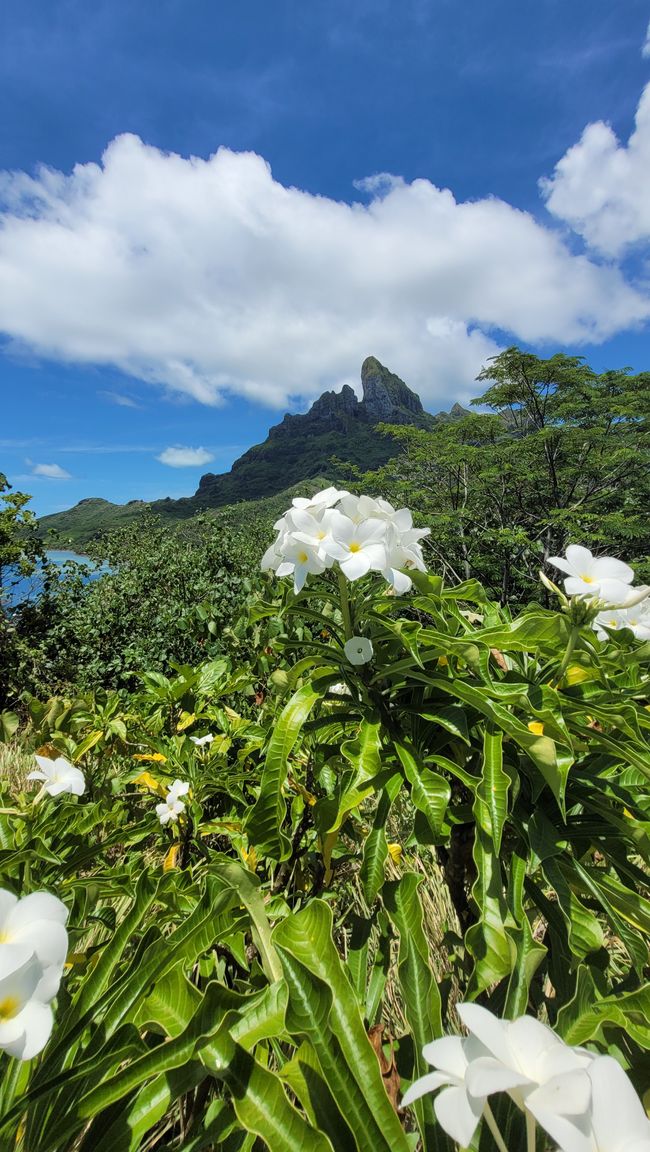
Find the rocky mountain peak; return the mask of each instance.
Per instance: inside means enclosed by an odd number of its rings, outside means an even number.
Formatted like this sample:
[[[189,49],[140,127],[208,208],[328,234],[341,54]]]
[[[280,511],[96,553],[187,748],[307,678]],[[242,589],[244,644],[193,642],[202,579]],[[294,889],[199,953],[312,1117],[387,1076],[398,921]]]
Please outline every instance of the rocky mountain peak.
[[[382,421],[400,424],[413,423],[413,417],[424,417],[425,413],[420,398],[400,378],[385,367],[375,357],[370,356],[363,362],[361,376],[363,395],[363,402],[366,412],[366,418],[376,423]]]

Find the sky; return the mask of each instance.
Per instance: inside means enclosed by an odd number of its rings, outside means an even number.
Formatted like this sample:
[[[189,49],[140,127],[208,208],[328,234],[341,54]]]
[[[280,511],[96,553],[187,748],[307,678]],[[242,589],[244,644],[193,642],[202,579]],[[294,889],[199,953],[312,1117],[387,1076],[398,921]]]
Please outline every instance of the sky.
[[[94,495],[119,502],[192,494],[203,471],[223,471],[288,411],[304,411],[324,389],[358,385],[362,360],[372,354],[404,378],[433,412],[478,395],[475,377],[488,359],[513,342],[544,356],[560,351],[583,356],[596,369],[650,370],[650,0],[462,0],[94,0],[6,0],[0,16],[0,469],[46,515]]]

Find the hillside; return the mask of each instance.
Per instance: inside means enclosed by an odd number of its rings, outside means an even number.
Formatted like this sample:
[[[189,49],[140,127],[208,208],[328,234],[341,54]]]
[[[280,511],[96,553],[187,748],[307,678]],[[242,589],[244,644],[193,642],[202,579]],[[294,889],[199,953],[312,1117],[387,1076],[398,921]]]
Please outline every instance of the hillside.
[[[332,464],[332,458],[367,470],[379,467],[400,451],[399,444],[375,431],[381,422],[431,428],[438,423],[460,418],[467,413],[457,403],[450,411],[433,416],[425,411],[419,398],[402,380],[372,356],[364,361],[361,372],[362,400],[346,384],[340,392],[327,391],[317,399],[306,414],[285,415],[282,421],[271,428],[265,441],[248,449],[232,466],[228,473],[202,475],[195,495],[175,500],[168,498],[148,505],[139,500],[118,506],[100,498],[85,499],[69,510],[44,517],[38,522],[43,535],[53,533],[57,541],[80,546],[139,517],[146,508],[168,520],[184,520],[200,512],[273,496],[298,483],[326,476],[329,483],[345,479],[344,470]]]

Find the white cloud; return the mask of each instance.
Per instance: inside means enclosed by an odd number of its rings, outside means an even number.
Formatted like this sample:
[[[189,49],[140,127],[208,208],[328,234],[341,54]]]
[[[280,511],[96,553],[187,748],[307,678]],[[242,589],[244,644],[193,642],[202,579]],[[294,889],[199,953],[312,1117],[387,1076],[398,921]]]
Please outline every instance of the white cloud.
[[[40,476],[52,479],[71,479],[71,474],[66,470],[57,464],[49,464],[44,463],[34,465],[32,473],[35,476]]]
[[[459,204],[450,192],[421,179],[410,184],[383,174],[362,182],[365,202],[343,203],[278,184],[261,156],[221,149],[208,160],[166,154],[128,134],[112,141],[100,164],[78,164],[70,175],[43,168],[35,175],[0,172],[0,328],[18,343],[48,357],[115,368],[207,404],[221,403],[231,392],[276,407],[308,401],[324,389],[357,382],[361,361],[371,353],[405,378],[430,407],[475,394],[474,378],[487,357],[498,351],[496,329],[505,330],[508,339],[532,343],[599,341],[650,316],[650,301],[616,269],[574,254],[557,232],[495,197]]]
[[[650,83],[643,92],[636,113],[635,129],[626,145],[619,141],[610,125],[600,121],[588,125],[579,142],[569,149],[558,163],[551,179],[540,181],[549,211],[581,235],[589,246],[609,257],[620,257],[629,246],[650,241],[650,197],[648,190],[650,179]]]
[[[647,28],[645,40],[642,47],[641,53],[643,58],[650,58],[650,21]]]
[[[128,395],[108,390],[100,390],[97,394],[101,397],[118,406],[126,407],[134,409],[138,409],[142,407]]]
[[[174,446],[165,449],[156,459],[160,462],[171,467],[196,467],[205,465],[214,459],[213,454],[201,447],[197,448]]]

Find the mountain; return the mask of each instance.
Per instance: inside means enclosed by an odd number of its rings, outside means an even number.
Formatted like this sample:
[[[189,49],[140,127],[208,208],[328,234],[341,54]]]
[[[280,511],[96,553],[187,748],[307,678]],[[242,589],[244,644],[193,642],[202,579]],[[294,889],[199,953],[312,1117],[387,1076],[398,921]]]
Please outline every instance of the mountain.
[[[436,419],[425,412],[418,396],[397,376],[384,367],[372,356],[363,362],[361,377],[363,399],[359,400],[351,387],[345,384],[340,392],[327,391],[321,395],[305,415],[285,415],[281,423],[271,428],[266,440],[245,452],[233,465],[229,473],[217,475],[208,473],[202,477],[193,500],[197,507],[214,507],[244,499],[252,499],[277,492],[299,481],[318,475],[330,475],[334,481],[339,477],[331,462],[332,456],[367,470],[380,466],[397,453],[399,447],[392,441],[375,433],[377,423],[410,424],[429,429],[435,425]]]
[[[53,530],[61,539],[81,545],[105,532],[137,518],[146,507],[168,520],[186,519],[198,512],[275,495],[298,483],[326,475],[331,483],[345,479],[344,463],[356,465],[365,471],[379,467],[400,451],[399,444],[375,431],[378,423],[412,425],[426,429],[464,416],[468,413],[456,403],[450,411],[433,416],[425,411],[419,398],[402,380],[372,356],[363,362],[361,373],[362,399],[346,384],[340,392],[326,391],[316,400],[306,414],[286,414],[280,423],[270,428],[266,441],[250,448],[233,465],[228,473],[203,475],[195,495],[180,500],[164,499],[145,506],[140,500],[119,506],[95,497],[83,500],[72,509],[41,518],[39,525],[44,534]],[[332,457],[343,463],[338,467],[332,464]]]

